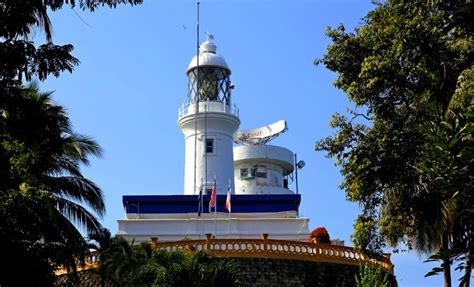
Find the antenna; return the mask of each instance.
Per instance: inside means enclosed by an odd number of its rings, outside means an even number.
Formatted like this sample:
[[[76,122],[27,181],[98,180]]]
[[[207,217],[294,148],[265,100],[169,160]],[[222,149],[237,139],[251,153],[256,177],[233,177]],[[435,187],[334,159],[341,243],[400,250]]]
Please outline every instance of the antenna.
[[[295,152],[294,157],[294,161],[295,167],[294,172],[295,170],[296,186],[296,194],[299,194],[298,185],[298,169],[302,169],[305,165],[305,162],[302,160],[298,161],[297,159],[297,155]]]
[[[234,135],[234,142],[238,144],[249,145],[261,145],[266,144],[283,133],[288,130],[287,124],[285,120],[281,120],[266,126],[250,130],[241,131],[237,131]]]
[[[197,87],[196,97],[194,100],[194,194],[196,194],[196,176],[197,154],[197,114],[199,106],[199,15],[199,7],[200,3],[198,0],[197,5],[197,27],[196,38],[197,44],[196,48],[197,70],[197,81],[196,85]]]
[[[200,3],[198,0],[197,5],[197,23],[196,40],[197,40],[196,45],[197,67],[198,70],[199,68],[199,29],[200,11]],[[199,74],[198,75],[198,79],[197,83],[199,86]],[[199,90],[198,88],[198,92],[199,94]],[[199,72],[199,70],[197,71]]]

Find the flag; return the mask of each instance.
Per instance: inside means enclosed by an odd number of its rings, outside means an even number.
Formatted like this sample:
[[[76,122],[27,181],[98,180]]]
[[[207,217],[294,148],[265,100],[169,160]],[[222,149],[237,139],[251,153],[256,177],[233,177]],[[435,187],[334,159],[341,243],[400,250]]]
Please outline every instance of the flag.
[[[216,179],[214,179],[213,186],[211,190],[211,195],[209,205],[209,212],[211,212],[211,209],[214,208],[215,210],[216,206],[216,194],[217,190],[216,185]]]
[[[230,180],[229,182],[227,196],[225,205],[225,209],[230,213],[231,213],[231,193]]]
[[[203,187],[202,183],[201,184],[198,197],[198,216],[201,216],[202,210],[203,191]],[[202,182],[202,180],[200,181]]]

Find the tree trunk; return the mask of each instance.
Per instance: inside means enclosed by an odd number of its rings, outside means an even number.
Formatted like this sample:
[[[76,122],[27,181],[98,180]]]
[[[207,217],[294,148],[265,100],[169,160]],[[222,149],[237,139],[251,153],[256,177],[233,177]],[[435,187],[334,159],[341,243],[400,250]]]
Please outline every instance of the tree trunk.
[[[448,235],[443,233],[442,238],[442,250],[447,252],[443,259],[444,283],[444,287],[451,287],[451,276],[449,252]]]
[[[443,258],[444,266],[444,287],[451,287],[451,274],[449,258],[445,258],[444,260]]]
[[[461,283],[460,286],[465,287],[469,287],[470,285],[470,281],[472,265],[472,256],[471,252],[469,252],[466,257],[466,267],[465,272],[464,279]]]

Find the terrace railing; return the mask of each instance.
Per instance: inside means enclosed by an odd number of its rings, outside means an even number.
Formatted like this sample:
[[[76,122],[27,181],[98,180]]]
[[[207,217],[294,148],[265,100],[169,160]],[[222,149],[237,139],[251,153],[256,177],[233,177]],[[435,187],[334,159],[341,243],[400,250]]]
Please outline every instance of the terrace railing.
[[[390,254],[386,254],[381,260],[369,259],[361,252],[351,247],[341,246],[336,245],[285,240],[278,240],[268,239],[268,234],[262,234],[262,239],[218,239],[212,238],[212,234],[206,234],[206,239],[173,241],[167,242],[158,242],[158,238],[152,236],[152,247],[159,250],[178,251],[194,253],[200,251],[206,251],[218,257],[237,258],[266,258],[310,261],[315,262],[323,262],[350,265],[360,265],[367,262],[375,266],[379,266],[393,274],[394,267],[390,260]],[[98,267],[100,256],[97,252],[93,252],[87,256],[85,262],[78,263],[78,270],[85,270]],[[66,274],[67,270],[63,268],[56,272],[57,275]]]
[[[268,234],[262,234],[262,239],[213,239],[211,234],[206,234],[206,240],[187,240],[168,242],[158,242],[157,238],[152,238],[152,244],[154,248],[172,251],[185,251],[195,252],[203,250],[220,257],[241,258],[268,258],[279,259],[300,260],[318,262],[324,262],[340,264],[357,265],[364,264],[368,259],[370,264],[382,267],[384,269],[393,273],[393,265],[390,260],[390,254],[385,254],[383,259],[379,260],[369,259],[359,251],[351,247],[341,246],[329,244],[313,243],[296,241],[268,239]]]

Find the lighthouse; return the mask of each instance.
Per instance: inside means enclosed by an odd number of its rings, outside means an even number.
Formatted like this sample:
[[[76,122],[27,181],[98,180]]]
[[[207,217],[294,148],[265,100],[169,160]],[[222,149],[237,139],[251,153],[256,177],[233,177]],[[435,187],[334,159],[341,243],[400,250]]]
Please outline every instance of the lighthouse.
[[[199,54],[193,57],[186,71],[188,79],[188,95],[187,102],[183,104],[179,110],[178,124],[184,135],[185,145],[184,195],[196,195],[202,187],[204,193],[208,193],[216,181],[217,194],[225,194],[229,188],[234,190],[233,145],[233,136],[240,126],[237,106],[233,105],[231,95],[232,85],[230,79],[231,71],[224,58],[216,53],[217,48],[213,41],[213,36],[208,34],[207,40],[200,45]]]
[[[239,111],[232,101],[231,71],[225,59],[218,54],[211,34],[207,38],[199,47],[199,53],[193,57],[185,71],[188,79],[188,96],[186,101],[179,109],[177,123],[184,136],[184,191],[179,194],[171,194],[157,190],[156,194],[140,195],[123,195],[123,204],[126,217],[118,220],[118,235],[135,242],[144,242],[156,237],[163,242],[179,241],[185,239],[205,239],[207,234],[211,234],[216,238],[260,238],[263,233],[269,234],[273,239],[307,241],[309,218],[300,217],[298,210],[302,194],[297,194],[288,187],[295,167],[293,152],[286,148],[267,144],[273,139],[287,130],[287,122],[282,120],[263,127],[249,130],[239,130],[240,124]],[[210,191],[216,186],[217,194],[213,201],[215,205],[212,209]],[[248,99],[253,95],[243,95],[242,99]]]

